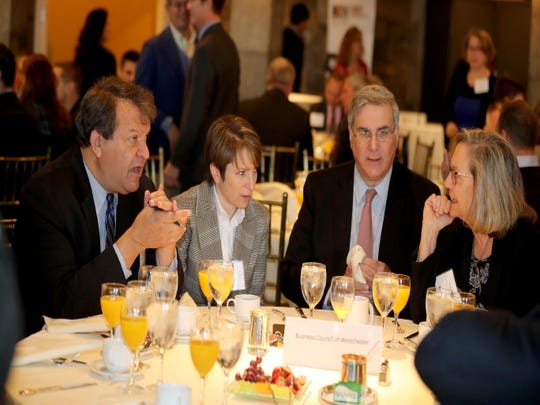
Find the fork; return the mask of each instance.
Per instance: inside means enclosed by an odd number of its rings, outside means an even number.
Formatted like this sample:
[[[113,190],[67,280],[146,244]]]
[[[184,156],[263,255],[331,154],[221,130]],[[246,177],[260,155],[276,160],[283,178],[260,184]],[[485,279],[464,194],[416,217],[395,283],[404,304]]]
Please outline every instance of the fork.
[[[78,360],[76,360],[80,355],[80,353],[77,353],[68,358],[64,357],[60,357],[54,358],[52,360],[54,364],[61,366],[65,364],[73,363],[82,364],[87,364],[86,362]]]

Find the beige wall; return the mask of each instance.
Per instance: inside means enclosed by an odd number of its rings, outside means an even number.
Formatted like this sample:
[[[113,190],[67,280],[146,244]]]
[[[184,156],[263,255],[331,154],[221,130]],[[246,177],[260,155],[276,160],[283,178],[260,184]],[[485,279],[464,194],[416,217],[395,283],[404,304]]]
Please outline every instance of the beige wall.
[[[47,51],[48,55],[53,62],[65,60],[72,60],[80,31],[84,23],[86,16],[90,10],[100,7],[108,10],[108,23],[107,38],[105,45],[115,56],[118,64],[124,51],[128,49],[140,50],[144,41],[154,35],[156,30],[156,3],[160,0],[116,0],[112,1],[100,0],[78,0],[74,1],[56,0],[48,0],[48,38]]]

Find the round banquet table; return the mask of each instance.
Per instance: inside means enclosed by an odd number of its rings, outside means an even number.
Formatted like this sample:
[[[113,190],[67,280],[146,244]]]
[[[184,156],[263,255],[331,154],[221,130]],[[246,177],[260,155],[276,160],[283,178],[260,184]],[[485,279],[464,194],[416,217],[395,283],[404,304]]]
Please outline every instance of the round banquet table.
[[[61,366],[55,365],[49,360],[11,368],[6,386],[7,404],[41,405],[52,404],[154,404],[156,400],[156,391],[147,391],[141,394],[129,396],[120,391],[128,382],[111,380],[109,375],[99,375],[92,371],[91,366],[102,360],[100,349],[82,352],[78,359],[88,364],[71,363]],[[378,376],[368,375],[368,386],[377,392],[379,404],[411,404],[418,405],[435,403],[432,394],[419,378],[414,367],[414,352],[408,345],[382,354],[389,360],[391,385],[387,386],[378,385]],[[164,366],[164,382],[172,382],[187,385],[191,388],[191,404],[198,404],[200,392],[200,378],[191,361],[188,342],[178,341],[173,347],[165,353]],[[310,384],[303,396],[292,402],[296,404],[317,404],[324,403],[320,397],[321,387],[338,381],[339,372],[305,367],[291,366],[295,375],[305,375]],[[206,378],[205,404],[221,404],[223,399],[224,376],[220,366],[216,363]],[[142,357],[147,366],[137,380],[138,385],[147,386],[156,383],[159,371],[159,355],[150,353]],[[96,385],[73,389],[42,393],[30,396],[20,396],[19,391],[25,388],[75,384],[79,383],[96,383]],[[263,359],[262,366],[266,374],[270,374],[275,366],[282,365],[283,348],[271,347]],[[230,381],[234,380],[235,373],[243,371],[254,357],[246,352],[246,338],[243,352],[237,364],[230,372]],[[240,397],[235,394],[229,394],[226,401],[230,404],[254,404],[262,401]],[[338,320],[333,312],[328,310],[315,310],[315,319]],[[272,311],[272,307],[262,307],[268,312],[270,327],[274,323],[282,323],[281,316]],[[408,320],[399,320],[406,333],[414,332],[418,326]],[[278,309],[288,316],[299,317],[298,311],[291,307],[281,307]],[[386,339],[391,332],[392,326],[388,321]],[[224,309],[222,316],[230,317],[234,316]],[[198,308],[199,313],[203,314],[206,308]]]

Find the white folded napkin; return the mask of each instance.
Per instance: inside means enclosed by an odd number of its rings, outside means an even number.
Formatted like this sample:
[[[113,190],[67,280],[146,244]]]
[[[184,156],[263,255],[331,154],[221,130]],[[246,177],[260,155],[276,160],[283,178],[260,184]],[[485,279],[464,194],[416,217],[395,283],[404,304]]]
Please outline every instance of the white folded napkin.
[[[179,306],[183,306],[192,307],[198,308],[196,304],[188,292],[185,292],[180,299],[178,303]]]
[[[50,333],[82,333],[101,332],[105,332],[109,330],[103,315],[96,315],[91,317],[76,319],[56,319],[43,316],[46,326],[46,330]]]
[[[75,335],[71,334],[51,333],[43,330],[27,337],[16,344],[12,366],[20,366],[40,361],[47,360],[58,357],[62,357],[74,354],[79,352],[101,348],[103,340],[101,336],[93,335]]]
[[[364,249],[360,245],[356,245],[351,248],[348,254],[346,259],[347,265],[351,265],[352,269],[352,274],[355,281],[362,283],[366,283],[364,276],[360,267],[360,263],[364,260],[365,254]]]

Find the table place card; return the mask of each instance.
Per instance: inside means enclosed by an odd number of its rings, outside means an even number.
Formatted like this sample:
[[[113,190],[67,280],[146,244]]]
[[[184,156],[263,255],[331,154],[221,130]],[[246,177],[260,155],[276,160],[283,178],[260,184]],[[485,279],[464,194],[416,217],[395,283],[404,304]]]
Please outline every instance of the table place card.
[[[452,291],[453,292],[458,292],[458,290],[454,275],[453,269],[450,269],[445,272],[440,274],[436,277],[435,285],[437,288],[441,288]]]
[[[377,374],[380,366],[383,345],[382,336],[382,328],[378,326],[344,323],[312,319],[304,319],[293,317],[287,317],[286,321],[283,351],[283,359],[285,364],[341,371],[341,354],[350,353],[359,354],[365,356],[367,360],[367,373],[372,374]]]

